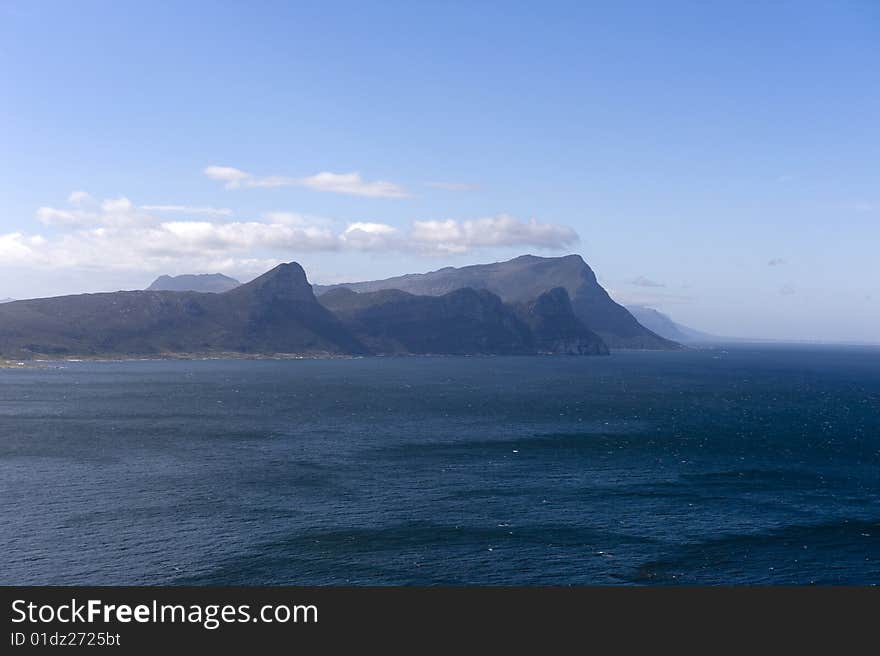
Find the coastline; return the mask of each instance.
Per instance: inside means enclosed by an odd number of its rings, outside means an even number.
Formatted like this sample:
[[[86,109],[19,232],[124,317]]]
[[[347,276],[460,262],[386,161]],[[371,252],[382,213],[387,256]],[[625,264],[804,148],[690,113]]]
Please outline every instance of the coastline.
[[[193,353],[168,353],[149,355],[78,355],[52,356],[40,354],[30,358],[0,358],[0,369],[25,369],[44,368],[71,363],[108,363],[182,361],[217,361],[240,360],[263,361],[306,360],[339,360],[419,358],[487,358],[506,357],[583,358],[591,359],[611,357],[617,354],[637,353],[648,354],[675,353],[683,354],[704,351],[724,351],[751,347],[776,349],[801,348],[857,348],[878,349],[880,345],[870,344],[808,343],[776,343],[758,342],[750,343],[727,343],[690,345],[676,350],[656,349],[614,349],[606,356],[550,353],[516,354],[471,353],[465,354],[435,353],[408,353],[350,354],[312,353],[251,353],[229,352]]]
[[[278,353],[270,354],[226,352],[216,353],[167,353],[151,355],[121,355],[117,356],[101,355],[72,355],[53,357],[42,355],[37,356],[29,360],[20,361],[22,366],[32,363],[101,362],[134,362],[167,361],[250,360],[306,360],[329,359],[356,359],[364,356],[341,354],[319,353]],[[10,362],[13,367],[18,364]]]
[[[167,353],[147,355],[81,355],[75,354],[52,356],[45,354],[37,354],[31,358],[14,360],[0,359],[0,367],[17,368],[24,368],[35,363],[42,365],[51,363],[80,362],[139,362],[162,361],[261,360],[281,361],[286,360],[351,360],[369,358],[400,358],[499,357],[518,355],[526,357],[608,357],[603,355],[588,354],[580,355],[557,353],[498,354],[494,353],[386,353],[364,354],[336,354],[323,352],[311,353],[253,353],[231,352],[211,352],[209,353]],[[620,349],[624,351],[651,349]]]
[[[0,369],[20,369],[33,368],[35,365],[32,364],[33,361],[19,361],[0,359]]]
[[[541,353],[515,354],[469,353],[387,353],[358,355],[340,354],[248,354],[232,352],[228,353],[196,354],[166,354],[147,356],[117,356],[73,355],[53,357],[42,355],[27,360],[0,360],[0,368],[19,369],[41,367],[53,364],[74,363],[111,363],[134,362],[191,361],[218,361],[239,360],[262,361],[311,360],[338,360],[420,358],[480,358],[513,357],[582,358],[608,357],[608,356]],[[650,352],[650,349],[624,349],[619,352]]]

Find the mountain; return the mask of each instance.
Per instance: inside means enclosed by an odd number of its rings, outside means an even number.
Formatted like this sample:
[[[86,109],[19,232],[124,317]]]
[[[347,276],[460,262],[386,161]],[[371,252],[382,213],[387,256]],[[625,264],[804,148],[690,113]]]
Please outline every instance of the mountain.
[[[667,339],[682,343],[720,342],[726,339],[698,331],[678,323],[673,320],[667,315],[648,307],[636,305],[630,305],[626,307],[630,312],[641,324],[655,333]]]
[[[607,346],[599,335],[588,329],[574,313],[567,291],[561,287],[556,287],[542,294],[535,300],[518,306],[518,312],[532,332],[538,352],[580,355],[607,355],[609,351]]]
[[[534,354],[531,331],[497,296],[487,291],[464,288],[442,296],[418,296],[395,290],[361,294],[348,290],[335,290],[321,298],[321,302],[375,352],[387,353],[440,354]]]
[[[488,290],[496,294],[506,303],[528,303],[544,293],[558,287],[566,290],[574,313],[588,329],[596,333],[612,348],[667,349],[679,348],[677,344],[658,335],[641,325],[626,308],[616,303],[598,283],[592,270],[579,255],[548,258],[524,255],[505,262],[456,268],[450,267],[423,274],[412,274],[376,281],[349,283],[324,287],[316,286],[315,291],[319,296],[332,288],[345,287],[357,292],[371,292],[390,289],[397,289],[417,295],[439,296],[466,287]]]
[[[11,298],[3,298],[5,299],[0,299],[0,304],[5,303],[7,303],[15,301],[15,299]]]
[[[152,291],[128,291],[19,301],[0,306],[0,356],[21,359],[42,356],[155,356],[192,353],[295,354],[359,354],[368,351],[334,315],[316,300],[302,268],[296,263],[282,264],[251,282],[224,293]]]
[[[148,287],[146,291],[175,291],[180,292],[189,291],[211,293],[222,293],[240,286],[240,282],[230,277],[218,273],[216,274],[187,274],[175,276],[162,275],[158,278]]]
[[[626,310],[614,303],[598,285],[591,271],[579,257],[541,258],[526,256],[509,262],[398,278],[394,282],[428,291],[422,294],[393,288],[359,292],[339,285],[317,297],[298,263],[281,264],[252,281],[224,292],[170,291],[126,291],[25,300],[0,304],[0,359],[25,359],[37,357],[147,357],[182,355],[230,355],[503,354],[562,354],[597,355],[609,353],[602,334],[589,328],[582,318],[585,314],[620,343],[659,346],[671,344],[643,328]],[[459,287],[463,281],[477,285]],[[384,281],[359,286],[388,284]]]
[[[359,293],[343,287],[339,287],[326,292],[320,299],[361,341],[377,353],[448,354],[532,354],[539,353],[604,354],[607,348],[599,337],[587,330],[573,314],[565,290],[559,289],[523,306],[508,306],[495,294],[484,289],[461,288],[442,295],[416,295],[394,289]]]

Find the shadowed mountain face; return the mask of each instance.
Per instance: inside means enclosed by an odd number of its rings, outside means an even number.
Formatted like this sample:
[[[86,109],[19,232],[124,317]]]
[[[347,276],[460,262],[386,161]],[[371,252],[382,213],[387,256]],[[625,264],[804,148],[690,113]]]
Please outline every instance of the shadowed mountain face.
[[[607,348],[599,337],[590,331],[573,315],[567,294],[564,289],[556,289],[531,303],[517,306],[507,305],[496,295],[486,290],[463,288],[439,296],[415,295],[394,289],[360,293],[341,287],[326,292],[319,300],[334,312],[353,333],[373,350],[380,353],[449,354],[523,354],[546,353],[589,355],[607,353]]]
[[[376,281],[352,283],[315,288],[319,295],[335,287],[345,287],[360,292],[370,292],[388,289],[399,289],[413,294],[437,296],[462,288],[486,289],[496,294],[506,303],[528,303],[544,293],[558,287],[565,289],[569,296],[574,313],[586,327],[599,335],[611,348],[671,349],[678,345],[657,335],[643,326],[622,306],[613,301],[604,289],[599,285],[593,272],[580,256],[576,255],[554,258],[547,258],[525,255],[506,262],[457,268],[450,267],[425,274],[412,274]]]
[[[327,310],[316,300],[302,268],[296,263],[281,265],[253,281],[222,294],[189,292],[133,291],[18,301],[0,306],[0,355],[17,358],[44,356],[145,356],[171,354],[236,352],[247,354],[353,354],[367,352],[362,344]]]
[[[608,348],[599,335],[588,329],[574,313],[568,294],[564,288],[556,287],[542,294],[532,302],[521,304],[517,307],[519,313],[533,333],[538,350],[542,352],[581,355],[601,355],[608,354]]]
[[[148,287],[146,291],[190,291],[210,293],[222,293],[242,285],[239,281],[222,274],[184,274],[186,275],[171,276],[163,275],[158,278]]]
[[[500,298],[488,291],[465,288],[440,296],[418,296],[396,290],[390,290],[361,294],[345,289],[334,290],[322,297],[321,302],[338,316],[348,328],[375,352],[397,354],[526,354],[535,352],[530,330]]]

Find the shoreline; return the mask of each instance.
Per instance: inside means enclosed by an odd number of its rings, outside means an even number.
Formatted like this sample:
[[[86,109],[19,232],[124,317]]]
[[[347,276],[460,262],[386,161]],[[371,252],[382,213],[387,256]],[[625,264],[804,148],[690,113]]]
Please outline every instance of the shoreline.
[[[202,353],[168,353],[152,355],[129,355],[109,356],[87,355],[70,355],[54,357],[44,354],[29,358],[0,358],[0,369],[25,369],[44,368],[54,365],[69,363],[107,363],[185,361],[218,361],[241,360],[259,361],[312,360],[351,360],[373,358],[457,358],[535,357],[600,358],[629,353],[685,353],[704,350],[723,350],[746,346],[788,348],[796,347],[811,348],[821,347],[842,348],[880,348],[876,345],[825,344],[807,343],[773,343],[761,342],[747,343],[727,343],[692,345],[678,349],[612,349],[608,355],[588,354],[583,355],[554,353],[508,354],[480,353],[455,354],[443,353],[397,353],[363,354],[299,353],[279,353],[269,354],[230,352]]]
[[[17,361],[13,360],[6,360],[0,359],[0,369],[21,369],[36,368],[35,364],[31,364],[36,360],[28,360],[30,361],[20,360]]]
[[[355,355],[345,354],[246,354],[233,352],[211,354],[167,354],[148,356],[124,356],[114,357],[86,355],[88,356],[73,355],[61,357],[48,357],[43,355],[25,360],[0,360],[0,368],[24,368],[67,363],[107,363],[185,361],[220,361],[239,360],[262,361],[312,360],[341,360],[407,358],[484,358],[507,357],[565,357],[580,358],[609,357],[605,355],[585,355],[542,353],[514,354],[473,353],[461,354],[435,353],[400,353]],[[641,349],[629,349],[625,351],[641,351]]]

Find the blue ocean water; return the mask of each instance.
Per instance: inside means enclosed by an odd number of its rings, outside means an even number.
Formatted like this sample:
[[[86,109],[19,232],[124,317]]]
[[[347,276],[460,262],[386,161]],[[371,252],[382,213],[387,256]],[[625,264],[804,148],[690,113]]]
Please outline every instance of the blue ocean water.
[[[0,371],[0,584],[648,584],[653,583],[870,584],[880,580],[880,348],[739,346],[682,352],[622,352],[607,358],[551,357],[393,358],[275,361],[170,361],[60,364],[57,368]]]

